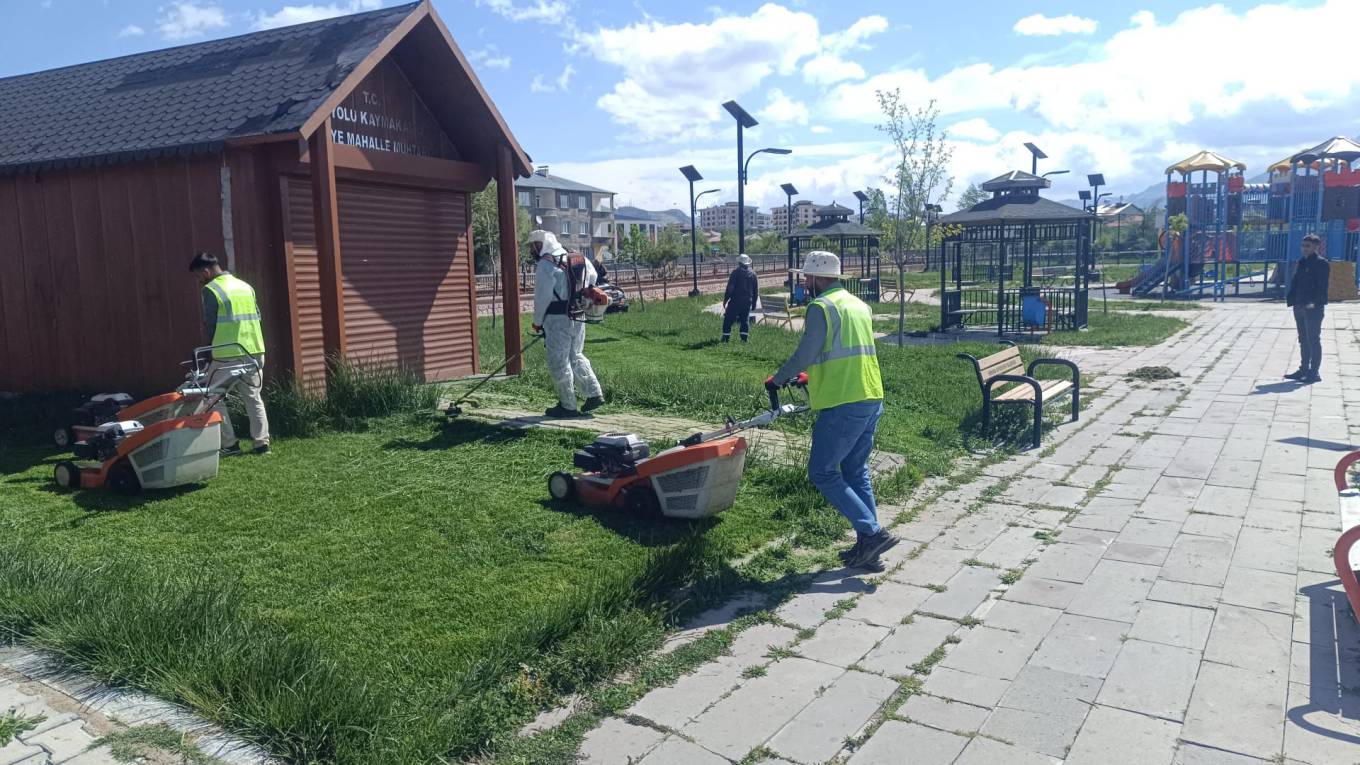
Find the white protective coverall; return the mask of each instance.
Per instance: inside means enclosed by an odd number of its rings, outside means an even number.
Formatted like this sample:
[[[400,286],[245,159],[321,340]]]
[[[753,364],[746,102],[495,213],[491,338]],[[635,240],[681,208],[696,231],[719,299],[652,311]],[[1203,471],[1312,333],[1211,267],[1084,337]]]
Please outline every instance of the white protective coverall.
[[[549,303],[569,298],[569,287],[565,271],[556,264],[566,252],[552,233],[547,232],[536,268],[533,324],[543,328],[548,369],[557,391],[560,405],[565,409],[578,410],[576,389],[588,398],[602,396],[602,390],[589,361],[584,354],[585,322],[571,320],[566,314],[548,314]],[[586,263],[587,284],[593,286],[598,278],[588,257]]]

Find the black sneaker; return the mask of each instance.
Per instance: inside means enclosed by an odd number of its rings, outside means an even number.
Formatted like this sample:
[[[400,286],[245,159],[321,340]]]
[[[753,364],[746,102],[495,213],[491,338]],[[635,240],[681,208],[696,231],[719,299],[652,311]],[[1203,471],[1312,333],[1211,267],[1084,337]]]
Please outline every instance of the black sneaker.
[[[1284,375],[1284,379],[1296,380],[1300,380],[1308,376],[1308,371],[1301,369],[1294,372]]]
[[[581,412],[575,409],[567,409],[559,404],[546,410],[544,415],[549,418],[560,419],[579,418],[583,416]]]
[[[855,543],[851,547],[839,552],[838,556],[844,565],[848,565],[857,557],[862,546],[865,538],[864,536],[857,534]]]
[[[238,443],[230,446],[221,448],[219,452],[220,456],[226,457],[227,456],[238,456],[242,454],[242,451]]]
[[[594,396],[586,399],[581,409],[582,412],[589,412],[594,410],[605,404],[607,400],[602,396]]]
[[[1322,379],[1319,373],[1313,372],[1302,378],[1299,381],[1304,384],[1311,384],[1321,382]]]
[[[866,567],[870,564],[878,564],[880,555],[898,544],[900,540],[884,528],[876,534],[864,540],[856,557],[846,563],[851,567]]]
[[[253,454],[258,455],[264,455],[270,453],[270,445],[267,443],[263,443],[255,446],[253,450]]]

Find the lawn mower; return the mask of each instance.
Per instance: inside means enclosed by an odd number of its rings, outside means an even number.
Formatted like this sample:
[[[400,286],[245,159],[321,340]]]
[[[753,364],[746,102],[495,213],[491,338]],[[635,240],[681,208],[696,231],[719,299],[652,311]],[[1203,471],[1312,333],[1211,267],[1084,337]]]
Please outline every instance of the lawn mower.
[[[218,364],[215,383],[207,379],[213,349],[234,348],[245,354],[245,349],[238,344],[197,347],[191,359],[181,364],[187,371],[185,381],[176,390],[137,402],[127,393],[103,393],[94,396],[72,411],[71,421],[55,430],[52,438],[58,447],[66,448],[99,435],[101,425],[121,421],[135,421],[147,427],[169,419],[184,417],[205,412],[242,379],[258,373],[261,369],[253,357],[244,355],[236,362]]]
[[[733,505],[743,471],[748,444],[737,432],[768,425],[778,418],[808,411],[805,398],[806,376],[800,376],[799,381],[783,388],[802,392],[803,403],[781,405],[778,388],[770,390],[770,408],[753,418],[738,423],[730,418],[722,428],[711,432],[694,434],[652,457],[647,443],[632,433],[607,433],[574,454],[573,465],[585,473],[554,472],[548,479],[549,496],[557,500],[575,499],[589,506],[621,508],[644,517],[670,517],[696,519],[712,516]]]
[[[94,428],[94,435],[73,445],[76,461],[62,461],[54,467],[54,482],[65,488],[110,488],[121,493],[133,494],[143,489],[165,489],[214,478],[218,473],[222,418],[219,412],[208,411],[188,416],[171,418],[149,425],[136,421],[109,422]]]

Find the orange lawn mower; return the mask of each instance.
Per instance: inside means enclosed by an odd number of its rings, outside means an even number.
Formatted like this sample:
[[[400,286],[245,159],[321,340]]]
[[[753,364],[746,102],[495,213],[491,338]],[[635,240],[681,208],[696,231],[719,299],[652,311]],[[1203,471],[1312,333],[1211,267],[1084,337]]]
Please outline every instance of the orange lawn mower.
[[[118,409],[107,422],[73,424],[65,428],[75,459],[59,462],[54,469],[54,482],[65,488],[108,488],[130,495],[145,489],[165,489],[212,479],[218,474],[223,417],[213,409],[242,378],[260,372],[259,364],[247,354],[238,362],[222,365],[207,379],[212,350],[223,346],[196,348],[185,383],[175,391]],[[107,394],[93,399],[76,412],[91,419],[108,416],[105,408],[124,397]]]
[[[694,434],[680,441],[676,446],[650,457],[648,444],[633,433],[607,433],[574,454],[573,464],[584,473],[553,472],[547,481],[550,497],[562,501],[575,499],[588,506],[618,508],[645,517],[706,518],[733,506],[744,468],[748,444],[737,432],[769,425],[776,419],[810,410],[806,402],[806,374],[784,388],[801,392],[802,403],[781,405],[777,388],[769,390],[770,408],[755,417],[738,423],[731,419],[721,428],[711,432]]]

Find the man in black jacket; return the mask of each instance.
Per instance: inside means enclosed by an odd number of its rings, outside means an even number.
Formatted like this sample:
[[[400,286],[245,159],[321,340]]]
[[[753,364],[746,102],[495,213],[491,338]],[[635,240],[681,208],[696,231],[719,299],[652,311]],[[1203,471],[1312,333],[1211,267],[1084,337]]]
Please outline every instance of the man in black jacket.
[[[1287,304],[1293,308],[1300,346],[1300,365],[1298,370],[1284,377],[1304,383],[1314,383],[1320,381],[1321,343],[1320,332],[1328,296],[1329,264],[1320,254],[1321,241],[1318,235],[1310,233],[1303,238],[1301,247],[1303,256],[1296,266],[1287,296]]]
[[[730,274],[723,302],[724,312],[722,342],[729,342],[733,322],[739,322],[740,336],[742,343],[748,342],[750,315],[756,304],[758,289],[757,277],[750,267],[751,261],[749,256],[742,254],[738,258],[739,267]]]

